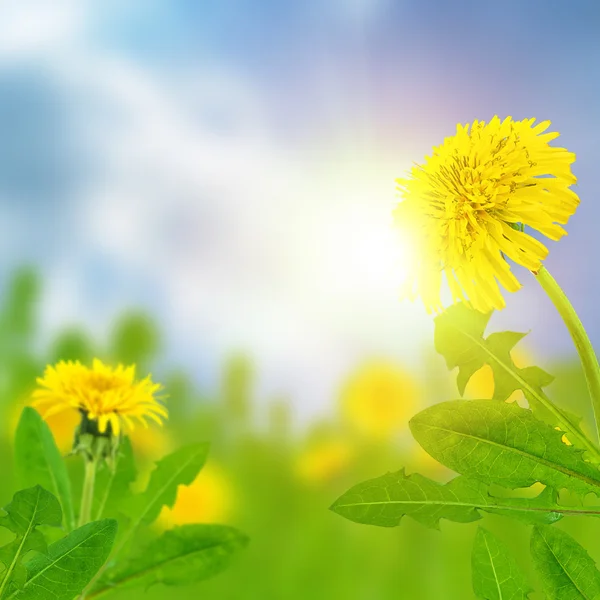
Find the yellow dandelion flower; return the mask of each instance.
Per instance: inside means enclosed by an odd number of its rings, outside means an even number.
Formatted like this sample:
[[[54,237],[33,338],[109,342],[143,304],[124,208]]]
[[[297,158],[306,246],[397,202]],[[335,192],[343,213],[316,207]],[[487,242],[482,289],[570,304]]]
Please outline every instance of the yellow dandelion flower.
[[[305,482],[313,484],[320,483],[330,480],[343,471],[350,463],[353,456],[353,452],[350,446],[345,442],[341,440],[328,440],[315,444],[304,451],[299,457],[296,464],[296,473],[299,478]]]
[[[76,361],[62,361],[54,366],[47,366],[43,377],[37,379],[38,389],[34,391],[32,405],[37,408],[45,419],[49,420],[54,416],[74,409],[87,416],[89,420],[96,422],[100,433],[111,433],[118,436],[123,428],[133,431],[135,420],[147,427],[147,418],[161,425],[163,419],[167,417],[167,410],[156,400],[155,395],[161,388],[160,384],[153,383],[150,376],[138,381],[135,380],[135,366],[124,367],[120,365],[114,369],[95,358],[91,369]]]
[[[372,361],[365,364],[352,374],[343,388],[341,396],[341,403],[343,414],[352,427],[364,435],[375,438],[386,438],[406,427],[407,421],[418,402],[419,393],[418,386],[413,377],[395,364],[387,361]]]
[[[420,295],[428,311],[443,309],[440,294],[443,273],[446,278],[454,301],[467,299],[475,309],[485,312],[506,306],[498,283],[511,293],[522,286],[512,272],[505,256],[532,271],[539,270],[549,251],[542,243],[523,231],[524,226],[534,229],[551,240],[558,240],[567,233],[561,226],[574,214],[580,199],[569,187],[577,181],[569,166],[575,161],[575,155],[563,148],[549,146],[549,142],[558,137],[559,133],[543,133],[551,124],[547,120],[534,126],[535,118],[514,122],[510,116],[502,122],[496,115],[489,123],[474,121],[472,125],[458,125],[456,135],[445,139],[422,164],[412,167],[409,179],[397,179],[399,192],[404,199],[395,210],[395,220],[414,243],[419,264],[407,282],[406,292],[412,297]]]
[[[233,491],[231,482],[222,469],[213,462],[208,462],[190,486],[179,486],[175,505],[171,508],[165,506],[162,510],[158,520],[159,525],[165,528],[170,528],[174,526],[193,523],[213,523],[226,522],[230,517],[233,511]]]

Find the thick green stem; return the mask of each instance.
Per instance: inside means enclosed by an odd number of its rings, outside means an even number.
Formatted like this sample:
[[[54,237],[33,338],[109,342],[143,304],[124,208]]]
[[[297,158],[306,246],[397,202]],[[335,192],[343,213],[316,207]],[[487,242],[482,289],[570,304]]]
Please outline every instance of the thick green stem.
[[[83,486],[81,504],[78,524],[80,527],[90,522],[94,493],[94,489],[96,470],[96,466],[97,460],[94,458],[87,458],[85,464],[85,474]]]
[[[548,295],[565,323],[579,355],[589,390],[595,420],[597,436],[600,440],[600,366],[594,349],[582,323],[566,295],[544,266],[535,274],[537,280]]]

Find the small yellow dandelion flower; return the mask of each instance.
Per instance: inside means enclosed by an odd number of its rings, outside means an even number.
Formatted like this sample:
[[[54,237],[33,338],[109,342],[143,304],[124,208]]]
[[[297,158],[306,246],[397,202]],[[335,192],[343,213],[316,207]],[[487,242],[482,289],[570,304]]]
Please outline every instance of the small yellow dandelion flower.
[[[418,386],[413,377],[395,364],[387,361],[370,361],[362,366],[350,376],[342,391],[341,402],[343,414],[352,427],[364,435],[374,438],[386,438],[406,427],[407,421],[418,402],[419,391]]]
[[[160,425],[167,416],[167,410],[156,400],[155,395],[161,388],[160,384],[153,383],[150,376],[138,381],[135,380],[135,366],[124,367],[120,365],[114,369],[95,358],[91,369],[76,361],[62,361],[54,366],[47,366],[43,378],[37,378],[38,388],[34,393],[32,405],[39,410],[44,418],[48,419],[60,413],[74,409],[82,413],[91,421],[96,422],[100,433],[110,433],[118,436],[124,427],[132,431],[135,419],[147,428],[147,419],[151,419]]]
[[[305,482],[313,484],[320,483],[330,480],[343,471],[351,462],[353,455],[352,450],[348,443],[341,440],[326,440],[313,445],[304,451],[299,457],[296,466],[296,472],[299,478]]]
[[[174,526],[193,523],[213,523],[226,522],[230,517],[233,511],[233,499],[234,495],[231,482],[222,469],[214,463],[209,462],[202,470],[196,479],[188,486],[179,486],[176,501],[172,508],[164,506],[159,518],[159,525],[166,528],[170,528]]]
[[[579,204],[579,198],[569,187],[577,181],[569,166],[575,161],[575,155],[563,148],[549,146],[549,142],[558,137],[559,133],[543,133],[551,124],[547,120],[534,126],[535,118],[514,122],[510,116],[502,122],[496,115],[489,123],[474,121],[472,125],[458,125],[456,135],[445,139],[421,165],[413,166],[409,178],[397,180],[399,190],[404,199],[395,210],[396,221],[414,243],[419,262],[408,282],[408,296],[420,295],[428,311],[442,309],[440,294],[443,273],[446,278],[454,300],[469,300],[475,309],[485,312],[506,306],[497,283],[512,293],[522,287],[504,257],[536,272],[549,252],[545,246],[522,230],[523,226],[533,229],[552,240],[558,240],[567,232],[559,225],[567,223]]]

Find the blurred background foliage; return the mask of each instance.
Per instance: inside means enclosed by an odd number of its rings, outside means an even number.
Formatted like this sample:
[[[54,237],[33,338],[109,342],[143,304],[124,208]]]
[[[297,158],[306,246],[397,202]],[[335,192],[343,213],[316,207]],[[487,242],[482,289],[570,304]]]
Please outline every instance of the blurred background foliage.
[[[233,353],[222,366],[218,392],[210,394],[193,383],[195,377],[178,368],[156,371],[162,363],[161,330],[151,316],[131,309],[121,314],[103,345],[75,323],[44,344],[37,328],[37,313],[42,281],[35,271],[25,267],[14,273],[2,296],[0,315],[0,409],[3,415],[2,456],[10,457],[10,443],[18,416],[45,365],[60,360],[90,361],[93,356],[114,362],[137,363],[141,376],[150,370],[164,385],[171,419],[164,428],[137,429],[132,439],[140,471],[147,474],[154,460],[183,443],[210,440],[212,449],[209,463],[192,485],[181,489],[175,506],[162,512],[158,526],[167,527],[189,522],[219,522],[238,526],[250,535],[252,544],[229,571],[198,586],[184,588],[178,598],[232,599],[246,598],[285,599],[420,599],[473,598],[470,580],[470,552],[476,524],[460,525],[442,522],[441,531],[428,530],[407,519],[396,529],[379,529],[353,524],[328,511],[328,506],[353,484],[404,467],[443,482],[453,476],[412,442],[406,425],[413,414],[430,403],[456,397],[452,374],[447,373],[442,359],[432,353],[422,357],[425,376],[419,381],[398,363],[379,357],[359,365],[341,381],[328,416],[299,423],[287,397],[257,398],[254,383],[256,375],[250,354]],[[546,368],[560,376],[552,389],[558,401],[586,405],[586,387],[577,364],[565,363]],[[528,528],[497,517],[485,516],[486,524],[508,543],[534,580],[528,555]],[[68,453],[77,416],[64,414],[49,421],[62,451]],[[467,397],[490,397],[493,392],[492,372],[484,368],[468,383]],[[564,525],[583,543],[596,539],[600,531],[594,522],[572,519]],[[12,495],[12,463],[7,457],[2,461],[0,499],[5,504]],[[536,361],[532,352],[518,349],[514,357],[518,364]],[[168,591],[159,587],[138,594],[149,599],[164,598]]]

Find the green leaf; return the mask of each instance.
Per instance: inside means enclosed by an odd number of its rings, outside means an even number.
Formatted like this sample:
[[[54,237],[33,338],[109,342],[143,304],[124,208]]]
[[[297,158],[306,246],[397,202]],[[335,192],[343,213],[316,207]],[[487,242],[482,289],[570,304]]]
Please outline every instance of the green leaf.
[[[484,314],[470,308],[463,303],[457,303],[449,308],[434,320],[435,326],[434,338],[436,350],[445,357],[449,370],[458,367],[457,386],[462,397],[467,384],[472,375],[485,365],[489,365],[493,371],[494,383],[493,400],[506,401],[514,391],[521,389],[536,417],[553,426],[558,426],[569,434],[569,441],[586,449],[598,460],[598,453],[584,435],[579,426],[580,418],[555,406],[542,389],[553,381],[553,376],[536,366],[521,368],[517,367],[512,359],[511,352],[519,341],[528,334],[508,331],[490,334],[486,339],[484,333],[492,313]]]
[[[457,385],[461,396],[464,392],[467,384],[472,375],[487,364],[492,368],[495,385],[493,399],[507,400],[514,391],[519,390],[526,391],[530,386],[540,394],[541,388],[550,384],[555,378],[537,367],[517,368],[511,356],[511,352],[519,341],[528,334],[509,331],[491,334],[486,340],[483,336],[492,313],[483,314],[462,303],[458,303],[451,306],[434,320],[435,327],[434,340],[436,350],[445,357],[448,369],[458,368]]]
[[[146,490],[141,494],[133,498],[130,508],[130,513],[135,519],[134,527],[140,524],[150,524],[158,517],[163,506],[172,507],[176,499],[178,485],[190,485],[196,478],[206,461],[209,449],[209,444],[201,443],[183,447],[160,460],[152,474]]]
[[[45,552],[46,544],[43,534],[36,528],[40,525],[60,526],[62,521],[62,512],[58,499],[39,485],[34,487],[17,492],[10,503],[3,508],[7,515],[0,520],[0,525],[7,528],[15,534],[15,540],[0,548],[0,561],[5,565],[6,569],[0,578],[0,598],[4,590],[8,590],[15,586],[20,588],[25,583],[26,571],[22,563],[26,554],[31,551]]]
[[[472,565],[473,587],[476,596],[482,600],[527,600],[528,594],[533,591],[522,572],[506,545],[484,528],[479,527],[475,538],[472,554]]]
[[[117,525],[116,520],[106,519],[89,523],[73,531],[65,537],[49,546],[47,555],[38,555],[26,563],[28,577],[23,589],[10,595],[7,600],[73,600],[84,588],[108,558],[116,535]]]
[[[531,541],[531,552],[534,564],[541,578],[545,594],[548,600],[600,600],[600,575],[593,560],[582,546],[577,543],[570,535],[558,529],[547,526],[536,526],[533,531]]]
[[[74,516],[70,483],[65,464],[55,443],[51,431],[40,415],[32,407],[26,407],[23,411],[15,434],[15,456],[17,475],[22,487],[30,487],[38,484],[47,489],[59,499],[65,519],[65,524],[68,530],[72,529],[74,525]]]
[[[106,580],[99,583],[88,598],[100,596],[109,591],[142,586],[146,588],[157,583],[168,585],[180,585],[199,581],[215,575],[223,570],[229,565],[234,554],[248,544],[247,536],[230,527],[215,525],[192,524],[182,526],[166,532],[148,546],[139,556],[114,571]]]
[[[565,514],[600,516],[600,507],[578,509],[557,505],[556,494],[550,488],[546,488],[535,498],[496,497],[489,493],[488,485],[480,481],[460,476],[443,485],[416,473],[407,476],[403,470],[357,484],[339,498],[331,507],[334,512],[354,522],[384,527],[394,527],[399,525],[403,516],[407,515],[427,527],[438,528],[440,519],[464,523],[472,522],[481,518],[479,511],[505,515],[530,523],[550,524],[559,520]]]
[[[101,470],[97,473],[95,485],[96,489],[92,513],[97,520],[106,517],[119,517],[122,511],[122,504],[131,495],[130,486],[136,478],[136,467],[131,444],[129,438],[124,437],[120,444],[113,469],[108,463],[103,463]]]
[[[530,410],[524,409],[515,404],[485,400],[456,400],[435,405],[416,415],[409,424],[414,437],[425,450],[438,461],[461,474],[509,488],[528,487],[538,481],[557,490],[567,488],[577,494],[600,493],[600,471],[582,458],[583,451],[561,442],[562,433],[536,419]]]

